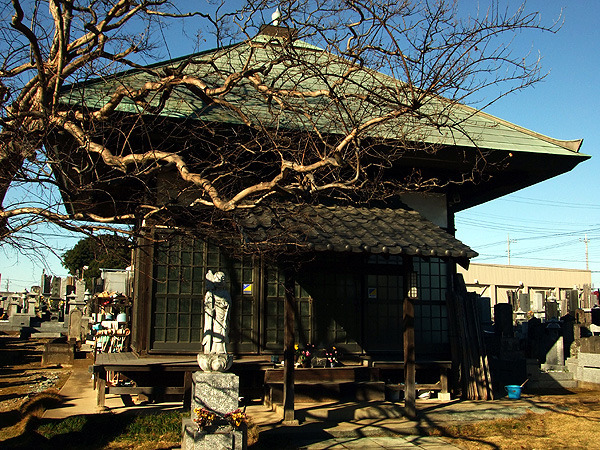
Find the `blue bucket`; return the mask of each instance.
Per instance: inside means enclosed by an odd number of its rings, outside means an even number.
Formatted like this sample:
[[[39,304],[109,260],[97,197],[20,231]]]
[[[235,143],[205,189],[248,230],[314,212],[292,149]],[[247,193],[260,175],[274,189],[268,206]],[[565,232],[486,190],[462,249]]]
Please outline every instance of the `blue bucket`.
[[[521,386],[517,385],[509,385],[505,386],[505,388],[506,392],[507,390],[509,400],[510,399],[520,399],[521,395]]]

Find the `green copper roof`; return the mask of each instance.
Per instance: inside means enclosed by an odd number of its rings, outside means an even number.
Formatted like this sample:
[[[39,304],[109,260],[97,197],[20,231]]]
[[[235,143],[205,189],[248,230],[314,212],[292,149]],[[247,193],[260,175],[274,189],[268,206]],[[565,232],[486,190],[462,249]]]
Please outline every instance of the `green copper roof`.
[[[354,66],[351,62],[300,40],[295,41],[292,49],[281,58],[281,47],[272,36],[259,35],[250,41],[215,50],[208,51],[148,66],[153,74],[141,69],[122,72],[110,78],[104,78],[69,86],[64,90],[63,102],[72,106],[85,106],[92,109],[101,107],[117,87],[126,86],[136,89],[151,81],[156,81],[156,73],[166,76],[170,70],[189,60],[181,74],[195,75],[210,87],[219,87],[227,75],[251,68],[264,67],[270,70],[261,80],[267,85],[278,88],[311,90],[328,89],[344,73]],[[241,110],[250,120],[259,122],[264,126],[290,129],[309,130],[317,129],[322,133],[345,135],[354,125],[385,114],[397,107],[407,97],[405,84],[389,76],[375,71],[362,69],[349,74],[343,85],[336,87],[336,96],[345,100],[346,113],[335,101],[325,97],[291,98],[286,99],[310,117],[278,108],[276,102],[259,93],[247,79],[243,79],[237,87],[222,97]],[[431,98],[420,109],[424,116],[432,114],[461,125],[457,128],[433,127],[422,119],[401,117],[369,130],[368,134],[374,137],[393,140],[400,139],[450,146],[473,147],[495,150],[587,157],[578,153],[582,140],[564,141],[547,137],[463,105],[452,105],[445,99]],[[206,102],[183,86],[175,86],[160,115],[176,118],[190,118],[204,121],[237,124],[243,123],[239,116],[227,108]],[[124,112],[150,113],[126,98],[117,109]],[[397,93],[394,104],[388,102],[390,89]],[[157,107],[161,96],[159,91],[151,103]],[[302,65],[294,62],[294,54],[303,61]],[[357,95],[368,96],[368,100],[357,99]]]

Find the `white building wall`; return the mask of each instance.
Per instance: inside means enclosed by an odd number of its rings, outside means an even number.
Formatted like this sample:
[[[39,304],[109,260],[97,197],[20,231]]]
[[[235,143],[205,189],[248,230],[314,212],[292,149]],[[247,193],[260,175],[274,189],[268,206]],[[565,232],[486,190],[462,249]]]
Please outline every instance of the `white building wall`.
[[[422,193],[405,193],[400,196],[402,201],[411,208],[418,212],[428,220],[444,229],[448,227],[447,202],[446,196],[442,194]]]
[[[130,271],[125,269],[126,270],[108,269],[100,269],[101,273],[101,277],[103,280],[103,288],[105,292],[113,293],[116,292],[128,295],[129,291],[128,287],[129,283]]]
[[[564,304],[566,297],[566,291],[575,289],[581,292],[589,292],[591,285],[591,271],[585,270],[504,265],[471,263],[468,270],[457,265],[457,272],[463,275],[468,291],[477,293],[485,297],[490,297],[492,310],[495,304],[509,302],[507,291],[513,291],[530,295],[530,299],[532,306],[543,301],[541,297],[551,293],[562,303],[561,310],[565,310]],[[582,304],[581,307],[589,307],[592,305]]]

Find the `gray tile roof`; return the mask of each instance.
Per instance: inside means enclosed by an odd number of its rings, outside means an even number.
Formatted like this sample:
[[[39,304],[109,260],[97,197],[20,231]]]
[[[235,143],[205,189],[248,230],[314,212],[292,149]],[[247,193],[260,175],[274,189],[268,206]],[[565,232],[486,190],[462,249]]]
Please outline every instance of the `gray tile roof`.
[[[326,251],[386,254],[396,255],[400,254],[459,259],[466,260],[476,257],[477,253],[444,230],[423,217],[418,212],[408,209],[342,206],[306,205],[292,205],[288,204],[247,210],[239,215],[239,223],[248,243],[255,244],[270,242],[291,243],[317,251]]]

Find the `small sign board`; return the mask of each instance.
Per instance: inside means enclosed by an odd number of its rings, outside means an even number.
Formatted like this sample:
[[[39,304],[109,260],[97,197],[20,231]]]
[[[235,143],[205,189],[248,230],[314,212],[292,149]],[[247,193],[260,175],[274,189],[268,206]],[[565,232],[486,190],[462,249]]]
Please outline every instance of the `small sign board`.
[[[368,298],[371,299],[377,299],[377,288],[373,287],[369,287],[368,290]]]
[[[252,295],[252,283],[243,283],[243,295]]]

